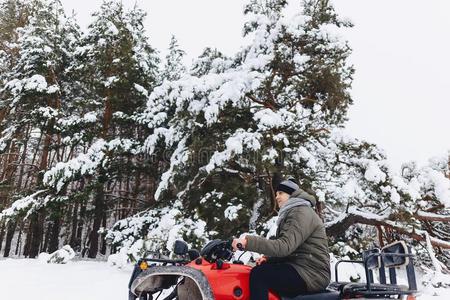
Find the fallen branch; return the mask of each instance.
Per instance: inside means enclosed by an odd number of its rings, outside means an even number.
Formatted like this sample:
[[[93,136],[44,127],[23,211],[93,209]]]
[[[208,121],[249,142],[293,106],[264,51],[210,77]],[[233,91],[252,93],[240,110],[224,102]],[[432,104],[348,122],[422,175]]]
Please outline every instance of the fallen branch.
[[[415,218],[422,221],[431,221],[446,222],[450,222],[450,215],[441,215],[433,213],[422,211],[417,211],[414,215]]]
[[[417,241],[425,241],[425,231],[416,229],[414,228],[408,229],[403,226],[396,225],[393,220],[389,220],[389,216],[381,216],[370,213],[364,213],[354,209],[350,209],[348,213],[342,215],[337,220],[326,223],[326,231],[328,236],[335,237],[343,235],[349,227],[355,224],[360,224],[376,226],[382,226],[390,229],[399,234],[406,235]],[[430,237],[431,244],[436,247],[440,247],[446,249],[450,249],[450,242],[433,237]]]

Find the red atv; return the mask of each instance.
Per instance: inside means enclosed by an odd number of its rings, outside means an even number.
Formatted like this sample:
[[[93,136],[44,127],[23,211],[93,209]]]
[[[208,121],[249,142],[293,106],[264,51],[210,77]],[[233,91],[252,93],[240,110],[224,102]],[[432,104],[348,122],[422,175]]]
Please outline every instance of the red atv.
[[[233,255],[230,241],[215,240],[208,243],[200,253],[196,250],[188,250],[187,244],[182,241],[176,241],[174,253],[185,258],[176,260],[157,258],[142,259],[136,264],[129,283],[129,300],[149,300],[158,299],[165,290],[165,296],[160,300],[170,300],[174,299],[183,300],[250,300],[249,283],[249,276],[252,267],[245,265],[239,260],[231,262]],[[282,297],[271,292],[269,296],[269,300],[327,300],[350,299],[391,299],[414,300],[417,288],[413,263],[413,256],[404,242],[398,241],[381,249],[373,249],[363,252],[363,261],[341,260],[335,265],[335,275],[336,281],[331,283],[326,290],[316,293],[310,293],[291,298]],[[338,267],[343,263],[359,263],[364,265],[366,277],[366,283],[339,282],[338,277]],[[408,286],[397,285],[396,267],[406,266],[408,281]],[[374,283],[374,270],[379,271],[379,283]],[[389,285],[386,280],[386,268],[389,275]]]

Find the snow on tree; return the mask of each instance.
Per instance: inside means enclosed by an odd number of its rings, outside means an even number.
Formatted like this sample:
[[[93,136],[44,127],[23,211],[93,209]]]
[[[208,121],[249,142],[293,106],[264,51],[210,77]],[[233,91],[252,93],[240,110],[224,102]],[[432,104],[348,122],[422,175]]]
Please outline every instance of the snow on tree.
[[[165,60],[165,64],[161,75],[165,80],[172,81],[178,79],[182,74],[186,73],[186,68],[184,65],[182,60],[186,53],[179,47],[177,39],[172,35],[171,39],[168,51],[169,51],[167,55]]]
[[[64,117],[66,112],[62,109],[70,100],[71,85],[67,74],[66,67],[79,35],[79,29],[72,19],[66,16],[59,1],[30,1],[21,4],[29,8],[29,17],[12,33],[17,35],[17,41],[11,45],[11,52],[17,54],[10,69],[3,76],[3,85],[1,89],[3,112],[4,116],[2,120],[2,135],[0,139],[0,148],[2,152],[13,156],[9,162],[5,161],[4,167],[9,169],[11,164],[16,166],[10,170],[9,177],[3,182],[15,187],[8,195],[8,203],[28,194],[34,194],[43,188],[42,176],[60,150],[58,142],[61,132],[56,125],[59,120]],[[30,227],[36,230],[33,237],[27,235],[26,250],[33,257],[37,255],[39,250],[39,244],[42,238],[42,230],[44,215],[42,210],[39,214],[31,214]],[[54,233],[50,240],[50,250],[56,250],[59,231],[54,229]],[[52,213],[50,218],[54,224],[59,222]]]
[[[141,145],[148,131],[146,127],[139,124],[137,117],[142,112],[149,92],[156,81],[158,59],[149,44],[143,26],[145,13],[136,7],[126,12],[121,2],[105,1],[98,13],[94,14],[94,21],[89,27],[89,31],[82,39],[78,39],[73,47],[68,47],[64,43],[60,44],[71,58],[64,63],[65,70],[72,80],[70,87],[78,92],[72,94],[71,102],[65,102],[57,106],[43,107],[43,103],[35,102],[37,107],[36,114],[48,128],[55,131],[61,151],[49,164],[42,165],[40,194],[30,193],[3,212],[1,216],[10,218],[18,214],[28,214],[33,210],[42,215],[45,207],[52,213],[60,216],[64,213],[73,214],[70,244],[80,250],[83,230],[86,225],[91,227],[88,240],[89,256],[94,257],[99,250],[99,232],[106,224],[108,218],[106,210],[114,207],[121,213],[115,218],[127,216],[120,211],[134,210],[139,197],[145,197],[138,183],[149,177],[146,164],[138,164]],[[60,86],[50,85],[45,76],[37,74],[30,77],[27,82],[21,82],[16,73],[12,75],[13,79],[7,85],[9,90],[17,94],[32,90],[46,95],[50,93],[61,94]],[[45,39],[40,39],[36,32],[30,35],[30,42],[44,43]],[[34,56],[43,55],[46,45],[39,45],[41,50],[29,50]],[[29,65],[31,55],[22,54],[20,58]],[[106,244],[103,242],[101,253],[106,252]],[[24,113],[29,113],[29,107],[24,107]],[[36,17],[37,22],[43,22],[40,17]],[[93,212],[89,209],[88,205],[93,205]],[[58,51],[47,51],[53,55]],[[66,38],[70,39],[71,35],[66,33]],[[92,213],[94,218],[86,219]],[[49,34],[57,31],[47,30]]]
[[[246,7],[247,20],[244,31],[249,43],[232,59],[208,48],[188,73],[175,80],[165,81],[149,95],[145,121],[154,132],[148,136],[145,146],[149,156],[162,147],[171,153],[169,164],[161,177],[155,197],[164,206],[182,203],[184,216],[188,220],[194,212],[197,219],[205,221],[209,239],[218,236],[225,238],[247,230],[259,232],[265,228],[264,224],[275,214],[274,187],[284,174],[295,175],[303,188],[315,194],[321,202],[317,210],[327,222],[327,230],[333,243],[348,240],[355,249],[365,248],[379,228],[379,242],[389,241],[396,235],[406,236],[416,242],[424,241],[424,226],[417,214],[421,201],[425,201],[427,206],[444,205],[438,210],[443,216],[448,215],[448,181],[442,173],[429,170],[409,179],[392,171],[388,166],[385,155],[375,145],[349,137],[343,131],[348,107],[352,102],[349,91],[354,68],[346,62],[351,50],[339,35],[340,28],[352,25],[337,16],[328,1],[305,1],[301,12],[290,18],[285,17],[286,1],[252,1]],[[123,222],[115,225],[110,235],[118,247],[129,247],[125,239],[115,238],[128,227]],[[432,239],[433,246],[449,248],[444,236]],[[233,219],[224,218],[223,211],[233,211]],[[142,230],[142,238],[151,238],[150,230]],[[139,222],[140,215],[135,218],[127,219],[127,223]],[[146,215],[154,216],[155,210],[149,210]],[[375,225],[365,231],[365,225]]]
[[[86,184],[85,189],[89,190],[93,201],[93,222],[89,237],[89,257],[95,257],[99,249],[99,229],[106,226],[107,210],[113,207],[121,208],[116,202],[122,203],[124,199],[137,197],[139,193],[139,180],[145,170],[145,166],[137,164],[141,146],[146,129],[138,123],[137,118],[144,108],[145,100],[156,81],[156,73],[158,60],[145,35],[143,24],[145,13],[136,7],[126,12],[122,3],[111,1],[105,1],[98,12],[94,14],[94,20],[76,53],[82,63],[74,69],[85,74],[82,80],[87,87],[87,97],[91,97],[89,105],[91,115],[99,117],[97,131],[91,135],[91,143],[86,152],[66,162],[59,163],[45,175],[47,185],[51,187],[56,194],[60,194],[64,187],[75,181],[85,180]],[[123,184],[127,194],[115,196],[112,192],[117,183],[120,190]],[[101,251],[104,255],[107,246],[103,243]]]
[[[334,34],[328,28],[348,25],[336,18],[327,7],[322,9],[322,15],[315,11],[308,15],[300,14],[289,20],[281,14],[284,3],[271,2],[277,9],[263,8],[260,3],[253,2],[245,8],[249,19],[244,30],[252,42],[232,59],[218,55],[208,62],[208,56],[202,57],[200,62],[196,63],[191,75],[182,76],[179,80],[164,83],[148,98],[148,126],[155,128],[153,134],[148,137],[146,147],[151,155],[160,139],[172,151],[171,164],[161,179],[156,195],[157,200],[165,197],[182,199],[189,211],[198,209],[200,217],[204,217],[211,230],[227,234],[248,228],[248,218],[252,207],[261,206],[266,216],[273,211],[274,200],[272,182],[272,172],[279,176],[282,169],[289,167],[293,170],[297,163],[294,159],[284,163],[285,155],[305,143],[312,132],[315,138],[330,130],[335,123],[339,124],[349,102],[348,88],[352,68],[344,62],[350,51],[346,43],[338,43]],[[214,214],[219,206],[225,208],[238,204],[245,208],[237,226],[231,227],[223,217]],[[307,76],[316,72],[335,73],[318,83]],[[205,203],[199,206],[199,200],[207,193],[223,192],[223,198],[212,197]],[[207,155],[208,161],[204,163],[198,159],[202,152]],[[319,68],[313,61],[323,61]],[[196,71],[207,65],[209,70]],[[323,19],[325,24],[318,24]],[[335,67],[342,66],[341,71]]]
[[[250,0],[246,6],[245,43],[239,52],[227,57],[219,49],[207,48],[188,69],[182,62],[184,54],[173,37],[161,71],[156,51],[150,46],[143,27],[144,12],[136,7],[127,11],[120,2],[106,0],[95,14],[86,34],[82,35],[74,19],[65,16],[59,2],[47,0],[15,1],[1,1],[0,24],[8,24],[0,29],[0,151],[2,155],[0,169],[0,243],[6,238],[4,255],[9,255],[12,241],[16,234],[16,253],[34,257],[40,249],[51,252],[66,244],[91,257],[108,252],[105,238],[119,255],[134,259],[153,251],[170,251],[176,238],[183,238],[196,248],[211,238],[226,238],[246,232],[273,235],[277,211],[273,190],[285,175],[293,175],[305,190],[315,195],[319,201],[316,212],[325,220],[331,248],[335,254],[352,256],[373,243],[383,245],[401,237],[413,245],[424,269],[433,267],[438,272],[448,272],[450,242],[449,229],[450,203],[449,156],[434,158],[424,168],[407,162],[398,173],[390,167],[385,154],[376,145],[348,136],[344,130],[348,109],[352,102],[350,92],[354,68],[347,60],[352,50],[340,35],[341,29],[353,25],[337,16],[328,0],[304,0],[297,14],[288,17],[286,0]]]
[[[134,216],[118,221],[111,229],[106,237],[112,245],[117,246],[120,250],[120,257],[124,256],[128,258],[132,261],[136,261],[140,258],[155,253],[169,253],[173,248],[175,240],[180,239],[189,240],[193,245],[203,245],[206,241],[205,222],[198,219],[197,215],[185,217],[182,212],[184,209],[181,202],[177,201],[171,206],[147,210]]]

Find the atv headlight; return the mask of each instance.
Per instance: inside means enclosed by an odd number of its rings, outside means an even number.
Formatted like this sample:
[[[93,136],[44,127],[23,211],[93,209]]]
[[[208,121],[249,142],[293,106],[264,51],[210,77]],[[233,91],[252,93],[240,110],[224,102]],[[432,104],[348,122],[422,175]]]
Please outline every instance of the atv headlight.
[[[147,262],[146,261],[142,261],[139,266],[141,270],[145,270],[148,269],[149,266]]]

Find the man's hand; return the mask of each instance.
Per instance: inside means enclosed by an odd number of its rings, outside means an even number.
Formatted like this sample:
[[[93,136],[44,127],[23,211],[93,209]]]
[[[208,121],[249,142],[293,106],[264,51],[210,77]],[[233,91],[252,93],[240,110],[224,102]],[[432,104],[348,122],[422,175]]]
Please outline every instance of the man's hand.
[[[242,238],[238,239],[233,239],[232,246],[232,247],[234,251],[240,250],[242,249],[238,249],[237,245],[240,243],[245,250],[247,243],[247,242],[246,238]]]
[[[259,258],[256,260],[256,265],[260,265],[267,262],[267,257],[265,256],[263,256]]]

